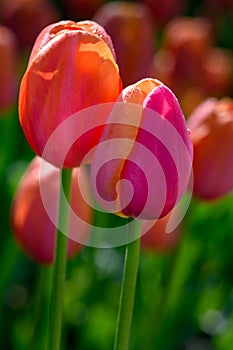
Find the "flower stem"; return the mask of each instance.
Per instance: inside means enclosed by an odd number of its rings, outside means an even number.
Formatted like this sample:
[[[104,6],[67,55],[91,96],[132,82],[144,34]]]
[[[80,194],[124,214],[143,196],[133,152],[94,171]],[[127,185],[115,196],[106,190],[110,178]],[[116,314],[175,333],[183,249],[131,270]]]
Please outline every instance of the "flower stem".
[[[65,287],[66,267],[67,249],[68,239],[66,235],[58,229],[57,230],[56,245],[54,266],[53,269],[53,276],[51,296],[50,307],[49,323],[48,346],[48,350],[60,350],[61,333],[62,327],[63,307],[64,293]],[[62,192],[64,191],[65,196],[68,202],[69,201],[71,184],[71,180],[72,170],[70,169],[61,169],[60,192],[59,200],[58,223],[58,227],[66,228],[67,233],[68,227],[69,213],[66,206],[66,202]]]
[[[126,248],[124,268],[123,278],[120,298],[118,318],[114,346],[114,350],[127,350],[129,343],[131,327],[134,302],[135,291],[138,268],[140,252],[140,238],[138,238],[132,242],[127,244]],[[141,220],[135,220],[130,224],[135,233],[135,237],[140,237],[141,227]]]

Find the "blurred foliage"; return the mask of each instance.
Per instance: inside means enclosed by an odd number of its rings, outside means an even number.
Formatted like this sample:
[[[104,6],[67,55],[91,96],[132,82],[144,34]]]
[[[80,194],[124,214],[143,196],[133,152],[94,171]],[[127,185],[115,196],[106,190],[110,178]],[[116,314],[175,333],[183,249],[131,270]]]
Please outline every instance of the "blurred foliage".
[[[193,198],[184,220],[182,238],[176,250],[170,253],[162,253],[142,251],[139,269],[130,350],[152,349],[171,350],[228,350],[232,348],[233,336],[233,194],[220,200],[205,203]],[[39,266],[24,255],[18,247],[13,238],[10,225],[9,210],[15,189],[25,168],[34,155],[27,143],[19,125],[17,109],[17,101],[10,110],[1,112],[0,125],[0,186],[1,190],[0,281],[0,349],[15,350],[23,350],[30,349],[41,350],[45,349],[49,297],[50,293],[51,267]],[[124,257],[124,247],[104,249],[85,247],[78,256],[68,262],[64,316],[63,343],[62,350],[108,350],[112,348],[116,321]],[[228,11],[223,11],[218,19],[214,20],[216,31],[216,44],[233,50],[233,15]],[[192,16],[200,15],[202,1],[191,1],[187,2],[185,14]],[[54,1],[61,10],[60,1]],[[23,53],[21,67],[25,66]]]

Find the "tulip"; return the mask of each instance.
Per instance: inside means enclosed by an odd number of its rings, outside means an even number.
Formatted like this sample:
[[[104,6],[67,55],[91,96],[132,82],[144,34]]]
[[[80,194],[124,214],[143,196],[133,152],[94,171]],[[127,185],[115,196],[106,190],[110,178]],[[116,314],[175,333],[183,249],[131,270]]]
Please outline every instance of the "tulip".
[[[199,83],[200,66],[201,66],[205,52],[211,47],[213,42],[210,23],[207,19],[199,17],[194,18],[182,17],[178,17],[169,22],[164,31],[162,46],[166,49],[172,52],[175,57],[175,65],[174,72],[176,85],[178,81],[181,85],[183,80],[193,83]]]
[[[143,235],[141,237],[141,248],[147,251],[152,251],[164,253],[173,251],[178,245],[180,241],[181,235],[181,225],[176,226],[171,232],[166,232],[168,223],[173,211],[172,211],[164,217],[156,221],[154,225]]]
[[[116,53],[117,61],[119,65],[122,80],[124,86],[134,83],[140,79],[148,77],[153,58],[155,33],[151,16],[147,6],[141,4],[123,1],[117,1],[108,3],[99,8],[93,19],[104,27],[111,37],[113,42]]]
[[[4,26],[0,26],[0,63],[1,61],[0,70],[0,110],[4,109],[16,103],[17,97],[18,84],[17,67],[17,42],[16,38],[14,34],[11,30]]]
[[[126,217],[133,217],[141,219],[155,219],[165,216],[177,204],[187,187],[190,175],[192,159],[192,145],[183,115],[178,102],[172,91],[159,81],[154,79],[144,79],[124,89],[115,108],[111,113],[96,151],[91,168],[91,179],[93,191],[96,199],[104,209]]]
[[[173,77],[175,68],[175,56],[171,51],[171,50],[161,48],[161,49],[157,51],[154,55],[152,64],[150,74],[151,77],[155,77],[161,81],[170,88],[175,88],[176,84]]]
[[[178,16],[182,12],[184,5],[184,1],[182,0],[155,0],[157,1],[151,0],[141,0],[141,3],[142,2],[148,6],[151,11],[153,15],[154,20],[157,25],[163,25],[173,18],[174,17]]]
[[[220,97],[230,94],[232,90],[233,84],[233,58],[232,54],[228,51],[224,49],[214,47],[207,51],[203,59],[202,66],[202,72],[201,76],[202,84],[211,96]]]
[[[232,175],[233,171],[233,160],[232,156],[233,148],[233,99],[224,98],[220,100],[213,98],[209,98],[199,105],[192,113],[188,119],[188,124],[191,131],[191,138],[193,142],[194,150],[193,173],[194,171],[194,185],[193,194],[204,200],[215,199],[225,195],[231,191],[233,187],[233,179]]]
[[[45,264],[52,264],[54,257],[54,251],[56,232],[56,227],[48,215],[41,197],[40,186],[46,186],[48,199],[47,204],[53,213],[55,219],[57,215],[59,187],[59,170],[55,168],[50,169],[48,173],[40,173],[41,162],[41,158],[35,157],[29,165],[19,184],[13,200],[11,211],[11,221],[13,233],[16,240],[25,253],[38,263]],[[92,219],[92,210],[83,199],[76,179],[78,175],[82,178],[82,184],[85,188],[85,193],[88,193],[87,182],[85,178],[86,174],[78,168],[73,170],[72,178],[73,176],[71,191],[71,209],[83,220],[84,224],[75,228],[78,232],[77,241],[68,238],[68,250],[67,254],[70,259],[81,250],[82,245],[76,242],[84,242],[85,238],[88,238],[89,233],[88,226],[84,223],[90,223]],[[74,232],[74,222],[70,219],[69,232]]]
[[[217,51],[213,46],[213,41],[211,24],[208,19],[200,17],[193,18],[185,17],[177,17],[170,21],[164,29],[161,48],[155,53],[150,75],[160,80],[174,91],[180,102],[183,111],[186,116],[190,114],[197,105],[203,101],[214,90],[216,92],[227,88],[226,82],[230,80],[229,75],[226,79],[227,66],[228,68],[225,57],[219,61],[223,63],[219,65],[208,62],[213,62],[213,53]]]
[[[101,126],[84,135],[78,140],[78,136],[62,164],[60,156],[64,150],[66,142],[72,138],[73,133],[78,134],[88,122],[88,118],[91,120],[100,116],[92,111],[86,113],[85,120],[80,117],[80,111],[88,107],[115,101],[121,91],[121,82],[118,67],[115,61],[114,52],[110,37],[106,33],[103,28],[93,21],[86,21],[77,23],[72,21],[61,21],[45,28],[37,38],[31,53],[27,69],[24,75],[20,86],[19,101],[19,112],[20,122],[28,142],[36,154],[45,158],[55,166],[68,168],[78,166],[89,148],[99,140],[102,130]],[[68,120],[70,116],[75,116],[75,123],[70,129],[66,123],[62,131],[53,143],[47,157],[43,153],[46,145],[50,137],[61,123]],[[104,122],[101,115],[101,124]]]
[[[22,48],[31,48],[35,39],[39,33],[45,26],[58,20],[59,18],[58,10],[56,8],[50,1],[46,0],[10,0],[12,1],[5,0],[1,0],[0,10],[1,14],[1,21],[14,32],[17,38],[19,43]]]

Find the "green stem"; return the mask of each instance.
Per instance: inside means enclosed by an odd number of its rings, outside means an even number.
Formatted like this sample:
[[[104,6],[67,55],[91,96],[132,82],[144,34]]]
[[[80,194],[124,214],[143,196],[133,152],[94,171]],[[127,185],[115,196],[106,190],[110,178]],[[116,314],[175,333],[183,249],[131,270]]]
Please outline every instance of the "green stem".
[[[55,258],[53,270],[53,277],[51,297],[49,324],[48,346],[48,350],[60,350],[61,333],[62,327],[63,307],[64,293],[65,288],[66,266],[67,248],[68,240],[67,236],[62,233],[58,228],[57,230],[56,245]],[[61,174],[61,180],[60,182],[62,185],[60,189],[59,206],[58,223],[58,227],[62,227],[66,229],[67,233],[68,225],[69,213],[66,207],[66,201],[64,197],[62,192],[64,191],[65,197],[69,202],[71,182],[72,169],[62,169]]]
[[[137,238],[136,240],[126,245],[126,249],[124,269],[122,285],[121,293],[120,298],[118,318],[114,346],[114,350],[127,350],[129,343],[131,327],[134,302],[135,291],[138,268],[140,252],[140,238]],[[135,219],[134,222],[130,222],[135,233],[135,237],[140,237],[141,227],[141,221]]]
[[[45,350],[47,345],[48,328],[48,324],[49,306],[51,292],[52,272],[52,266],[42,266],[44,265],[38,267],[38,279],[37,283],[35,287],[34,303],[34,311],[32,317],[30,321],[32,325],[32,334],[31,343],[29,348],[36,350]]]

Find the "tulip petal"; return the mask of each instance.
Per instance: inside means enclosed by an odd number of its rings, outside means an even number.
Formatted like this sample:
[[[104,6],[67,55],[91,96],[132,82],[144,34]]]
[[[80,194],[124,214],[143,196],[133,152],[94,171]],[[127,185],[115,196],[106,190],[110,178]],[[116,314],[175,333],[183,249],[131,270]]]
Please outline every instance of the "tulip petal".
[[[101,38],[86,31],[75,28],[75,30],[64,30],[49,40],[45,37],[39,38],[35,51],[32,55],[28,68],[22,80],[20,89],[19,102],[19,109],[20,121],[27,139],[32,148],[37,154],[42,155],[45,146],[50,136],[60,123],[79,111],[87,107],[116,100],[121,90],[121,83],[118,68],[115,62],[111,50]],[[80,154],[78,144],[74,144],[64,165],[65,167],[76,166],[82,158],[84,154]],[[79,130],[84,120],[78,121],[78,115],[75,129]],[[57,145],[57,154],[62,146],[62,140],[58,140]],[[99,132],[95,140],[99,139],[101,130],[95,130]],[[66,138],[69,139],[69,130],[66,130]],[[56,155],[52,161],[56,166]]]

